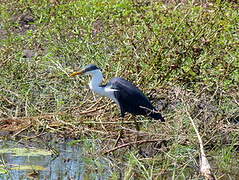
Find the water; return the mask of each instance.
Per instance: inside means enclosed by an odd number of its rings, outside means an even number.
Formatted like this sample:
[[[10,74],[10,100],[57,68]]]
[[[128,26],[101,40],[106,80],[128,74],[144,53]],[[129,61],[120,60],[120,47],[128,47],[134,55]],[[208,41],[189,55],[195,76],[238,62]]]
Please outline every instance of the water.
[[[76,180],[87,179],[108,179],[110,173],[110,169],[107,163],[104,159],[97,158],[93,158],[85,157],[80,145],[71,146],[65,143],[58,144],[56,149],[60,152],[58,156],[47,154],[37,154],[31,153],[36,151],[36,148],[29,148],[29,146],[19,144],[11,142],[6,142],[0,144],[1,150],[5,149],[9,152],[0,152],[0,180],[7,180],[11,179],[16,180],[30,179],[31,177],[35,177],[36,179],[49,180],[67,180],[72,179]],[[19,155],[10,151],[13,149],[17,152],[17,148],[25,150],[29,150],[28,155],[19,153]],[[3,173],[3,170],[6,171],[6,173]]]
[[[101,148],[96,146],[97,143],[92,140],[86,140],[86,143],[82,143],[73,145],[75,143],[59,142],[57,143],[45,142],[59,152],[59,155],[56,155],[49,150],[44,143],[40,144],[30,142],[18,143],[10,141],[6,142],[0,141],[0,180],[26,180],[35,178],[41,180],[76,180],[91,179],[95,180],[114,179],[111,177],[123,177],[119,175],[124,174],[123,169],[113,169],[112,165],[115,161],[109,158],[101,156],[96,150]],[[238,179],[238,172],[237,159],[235,159],[235,165],[230,165],[230,170],[224,173],[222,169],[217,168],[220,158],[216,161],[216,154],[214,157],[215,161],[211,160],[210,163],[212,165],[214,173],[216,172],[218,177],[221,179]],[[176,174],[179,179],[192,177],[195,173],[196,168],[189,167],[183,169],[182,175]],[[171,179],[173,172],[169,172],[161,176],[160,179]]]

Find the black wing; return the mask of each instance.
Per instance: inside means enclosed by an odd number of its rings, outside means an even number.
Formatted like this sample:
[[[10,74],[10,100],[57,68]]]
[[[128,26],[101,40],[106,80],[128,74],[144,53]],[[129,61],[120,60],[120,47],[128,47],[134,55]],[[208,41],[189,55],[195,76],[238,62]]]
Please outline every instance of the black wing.
[[[112,88],[118,90],[114,92],[115,97],[117,100],[120,106],[121,110],[121,114],[124,115],[125,112],[128,112],[137,115],[145,115],[151,111],[148,110],[155,110],[155,109],[152,105],[147,97],[134,85],[130,82],[122,78],[112,78],[108,85],[111,85]]]

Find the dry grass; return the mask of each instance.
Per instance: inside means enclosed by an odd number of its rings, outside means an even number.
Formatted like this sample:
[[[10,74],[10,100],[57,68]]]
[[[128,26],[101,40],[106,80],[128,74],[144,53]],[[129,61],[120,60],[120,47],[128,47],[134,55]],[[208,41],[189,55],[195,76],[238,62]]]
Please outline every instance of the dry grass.
[[[217,177],[237,172],[239,161],[234,159],[238,154],[238,140],[239,134],[238,119],[239,115],[238,72],[237,29],[238,9],[233,2],[199,4],[180,3],[176,6],[169,3],[163,4],[153,0],[148,3],[141,3],[137,1],[124,1],[120,3],[113,1],[90,2],[86,1],[54,2],[52,4],[47,1],[31,2],[24,1],[18,2],[7,2],[0,5],[2,12],[0,28],[1,42],[0,49],[0,139],[23,139],[34,140],[41,137],[46,143],[51,139],[46,135],[53,134],[58,137],[83,140],[94,139],[99,140],[99,148],[94,151],[95,155],[103,154],[110,158],[115,157],[115,166],[111,169],[123,170],[127,177],[157,178],[169,175],[175,178],[198,178],[198,167],[199,151],[198,140],[190,121],[192,118],[199,131],[207,155]],[[105,98],[95,97],[86,87],[87,82],[86,78],[70,78],[68,74],[89,63],[95,63],[104,69],[106,81],[115,76],[121,76],[133,82],[142,89],[167,120],[164,124],[144,117],[137,117],[140,127],[140,131],[136,131],[134,120],[128,115],[121,124],[118,107]],[[152,171],[147,171],[147,167],[151,167]],[[238,173],[232,176],[237,177]]]
[[[191,117],[196,121],[206,145],[212,147],[216,145],[214,140],[225,142],[227,138],[225,134],[238,134],[238,129],[237,124],[230,122],[236,116],[237,110],[237,104],[232,101],[237,99],[237,94],[232,95],[232,100],[228,102],[228,106],[234,107],[234,110],[226,109],[223,113],[222,109],[219,109],[217,99],[223,99],[220,97],[214,98],[219,95],[215,92],[212,96],[206,95],[204,91],[197,94],[178,87],[174,89],[168,89],[161,92],[155,92],[155,94],[168,94],[160,103],[163,104],[163,108],[162,112],[167,120],[165,124],[154,120],[142,118],[141,116],[136,117],[138,122],[141,124],[141,131],[136,131],[134,123],[131,116],[127,116],[121,125],[121,119],[119,116],[119,110],[117,106],[105,98],[98,98],[94,100],[93,96],[81,105],[77,106],[67,107],[65,111],[52,113],[47,113],[35,116],[10,118],[2,118],[0,121],[2,131],[9,131],[13,133],[13,136],[17,135],[24,131],[31,131],[36,133],[36,134],[44,132],[56,132],[63,137],[75,138],[83,135],[92,136],[96,134],[98,138],[107,139],[112,143],[117,138],[119,130],[123,130],[123,136],[121,139],[121,143],[126,143],[133,142],[136,136],[142,140],[177,139],[179,144],[189,143],[192,144],[197,145],[197,141],[195,141],[196,135],[192,132],[192,128],[189,121]],[[219,133],[221,136],[220,140],[218,137]],[[225,111],[230,111],[230,115],[229,113]]]
[[[17,137],[26,138],[29,140],[33,140],[38,137],[42,137],[44,142],[50,139],[44,139],[46,134],[57,134],[58,137],[75,139],[96,138],[101,141],[101,147],[95,151],[93,157],[100,154],[109,154],[113,153],[117,158],[124,154],[137,149],[139,154],[138,160],[144,162],[144,159],[155,161],[160,159],[165,155],[170,157],[168,161],[174,162],[176,157],[180,159],[175,162],[179,167],[187,169],[189,164],[198,166],[196,163],[199,156],[199,146],[197,137],[190,123],[190,117],[194,120],[202,138],[205,149],[213,168],[213,172],[218,176],[228,172],[222,172],[218,169],[218,164],[214,163],[213,152],[223,147],[229,146],[234,150],[232,158],[238,150],[238,138],[239,130],[238,125],[231,120],[237,117],[238,107],[235,101],[238,98],[236,93],[231,92],[230,99],[227,103],[227,108],[222,111],[220,104],[223,100],[225,95],[221,93],[214,92],[211,96],[206,92],[206,88],[201,92],[196,94],[178,87],[156,91],[154,96],[162,94],[167,94],[165,98],[158,101],[162,108],[162,112],[166,119],[165,123],[160,122],[138,116],[137,120],[141,127],[140,132],[136,130],[134,122],[130,116],[125,117],[122,125],[118,107],[104,98],[94,97],[89,95],[90,98],[80,105],[76,106],[67,107],[65,111],[52,113],[47,113],[30,117],[2,118],[0,121],[1,132],[5,131],[7,136],[11,135],[11,139]],[[156,167],[160,169],[160,173],[156,170],[152,173],[154,177],[170,174],[172,171],[169,165],[163,165]],[[185,156],[178,151],[183,147],[185,150],[191,152]],[[193,175],[193,171],[190,170],[192,177],[198,177],[197,173]],[[185,161],[188,155],[193,161]],[[122,133],[119,140],[119,132],[123,132]],[[197,170],[193,168],[195,173]]]

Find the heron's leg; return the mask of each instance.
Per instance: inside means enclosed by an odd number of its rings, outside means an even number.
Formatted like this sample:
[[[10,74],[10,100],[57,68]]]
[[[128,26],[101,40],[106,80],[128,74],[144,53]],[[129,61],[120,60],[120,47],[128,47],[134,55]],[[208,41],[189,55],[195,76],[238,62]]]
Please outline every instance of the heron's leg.
[[[116,147],[119,141],[123,135],[123,129],[121,128],[118,135],[117,139],[114,145],[114,147]],[[121,126],[123,126],[123,121],[125,114],[125,113],[122,107],[120,105],[120,114],[121,112],[120,118],[121,122]]]
[[[134,123],[137,131],[140,131],[140,127],[137,121],[136,116],[133,116]]]
[[[114,145],[115,148],[118,144],[123,135],[123,130],[121,127],[118,135],[118,136]],[[125,117],[120,117],[121,121],[121,126],[123,126],[123,118]]]
[[[120,129],[118,136],[114,145],[115,148],[118,144],[123,135],[123,129]]]
[[[123,127],[123,121],[125,114],[125,112],[122,106],[120,104],[120,112],[121,116],[120,114],[121,118],[121,124]]]
[[[124,118],[125,114],[125,112],[122,107],[123,106],[120,106],[120,110],[121,116],[120,114],[121,118]]]
[[[135,115],[133,115],[133,118],[136,130],[137,131],[136,134],[135,140],[136,142],[141,140],[140,134],[139,133],[140,129],[140,125],[137,121],[137,119]],[[136,148],[137,148],[139,153],[142,152],[143,152],[140,145],[136,143]]]

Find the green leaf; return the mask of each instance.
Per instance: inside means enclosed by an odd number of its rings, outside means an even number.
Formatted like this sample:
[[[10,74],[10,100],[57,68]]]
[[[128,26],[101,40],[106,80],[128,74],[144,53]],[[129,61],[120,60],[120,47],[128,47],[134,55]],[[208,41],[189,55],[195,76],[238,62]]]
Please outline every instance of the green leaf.
[[[28,148],[6,148],[4,149],[0,149],[0,154],[11,153],[14,155],[12,156],[49,156],[53,153],[49,151],[44,149]]]

